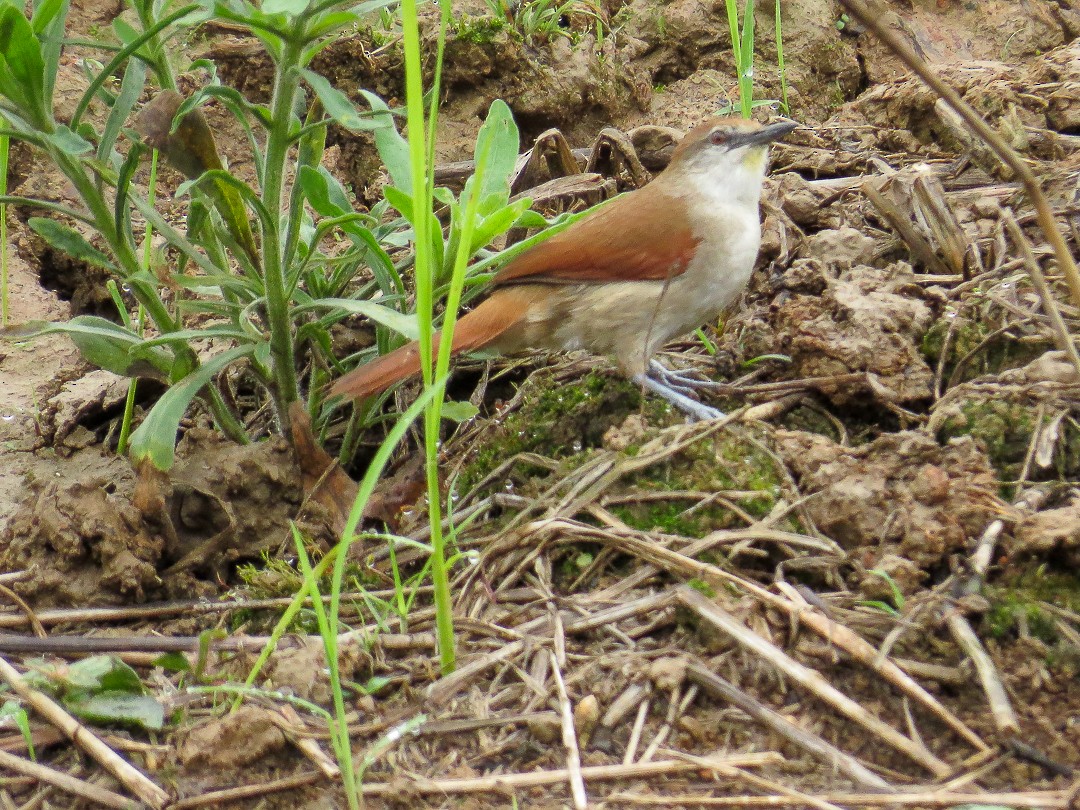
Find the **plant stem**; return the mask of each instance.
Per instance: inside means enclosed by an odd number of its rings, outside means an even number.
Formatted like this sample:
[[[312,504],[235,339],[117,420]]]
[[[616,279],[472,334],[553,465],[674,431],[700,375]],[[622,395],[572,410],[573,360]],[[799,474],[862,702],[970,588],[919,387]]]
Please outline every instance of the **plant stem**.
[[[433,296],[436,272],[431,217],[431,188],[428,178],[428,144],[426,136],[419,30],[415,0],[402,0],[403,39],[406,74],[406,98],[410,160],[412,171],[413,222],[416,258],[415,264],[417,311],[420,329],[419,342],[422,373],[426,390],[433,390]],[[442,671],[448,673],[454,669],[455,659],[452,607],[441,522],[440,493],[438,470],[438,443],[442,398],[441,391],[435,391],[425,412],[425,464],[432,551],[431,563],[436,611],[436,636]],[[436,123],[433,118],[426,123],[433,131]],[[438,98],[438,88],[433,88],[434,97]]]
[[[117,447],[117,454],[124,455],[127,451],[133,418],[138,379],[133,377],[129,383]],[[156,197],[156,189],[158,160],[159,154],[156,149],[151,151],[151,164],[147,195],[149,204],[153,207]],[[142,266],[144,270],[149,270],[152,260],[152,243],[153,227],[150,222],[146,222],[144,236],[144,248],[142,258]],[[140,303],[138,310],[136,327],[139,334],[143,334],[145,319],[145,309]]]
[[[295,365],[293,338],[279,216],[284,201],[283,182],[288,151],[291,143],[290,131],[299,82],[298,67],[303,49],[293,40],[283,42],[281,59],[276,72],[271,105],[271,118],[273,125],[269,128],[262,171],[263,187],[262,202],[272,218],[263,234],[262,254],[266,299],[266,312],[270,337],[277,416],[284,432],[288,435],[288,405],[300,398]]]
[[[0,327],[7,326],[9,315],[9,292],[8,288],[9,272],[8,260],[9,256],[9,248],[7,230],[7,203],[0,203]],[[7,195],[8,162],[10,142],[9,135],[0,133],[0,198]],[[6,123],[0,117],[0,127]]]
[[[786,67],[783,48],[783,41],[781,11],[781,0],[775,0],[775,33],[777,52],[777,61],[781,86],[781,101],[784,114],[790,115],[790,106],[788,100],[788,87],[786,79]]]

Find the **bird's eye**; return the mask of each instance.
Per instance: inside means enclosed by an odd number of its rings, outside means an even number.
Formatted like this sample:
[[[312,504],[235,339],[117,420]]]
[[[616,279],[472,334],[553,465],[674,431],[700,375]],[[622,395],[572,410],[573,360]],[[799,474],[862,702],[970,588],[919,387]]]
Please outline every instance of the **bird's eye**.
[[[729,136],[726,130],[716,129],[711,132],[709,136],[709,141],[715,145],[722,145],[726,143]]]

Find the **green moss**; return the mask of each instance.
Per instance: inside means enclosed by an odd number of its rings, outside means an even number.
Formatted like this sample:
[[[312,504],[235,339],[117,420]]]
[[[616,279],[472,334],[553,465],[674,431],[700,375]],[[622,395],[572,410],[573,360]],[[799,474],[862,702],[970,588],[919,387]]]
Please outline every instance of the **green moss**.
[[[480,45],[492,43],[507,26],[506,21],[495,17],[465,15],[455,19],[451,22],[453,34],[462,41]]]
[[[555,382],[545,373],[535,374],[524,384],[527,388],[522,405],[485,439],[475,456],[462,471],[458,489],[464,493],[505,461],[515,455],[528,452],[559,460],[571,459],[600,445],[606,430],[622,423],[629,414],[641,412],[648,423],[662,425],[671,422],[669,405],[652,397],[642,398],[640,389],[630,381],[592,371],[576,383]],[[518,476],[541,473],[539,467],[532,470],[518,468]]]
[[[992,399],[980,397],[959,402],[958,412],[949,416],[943,424],[939,436],[943,440],[959,436],[971,436],[982,443],[991,462],[1003,480],[1008,481],[1018,477],[1027,456],[1035,432],[1042,428],[1037,422],[1039,411],[1037,403],[1016,399]],[[1053,473],[1064,480],[1074,478],[1080,471],[1080,432],[1067,420],[1061,426],[1053,460]]]
[[[1074,668],[1079,662],[1074,652],[1071,656],[1061,643],[1054,616],[1044,608],[1046,604],[1074,612],[1080,611],[1080,575],[1072,572],[1053,572],[1041,569],[1026,571],[1009,583],[988,588],[986,594],[991,603],[991,609],[982,620],[987,633],[995,639],[1003,640],[1018,637],[1022,626],[1033,637],[1052,647],[1049,663],[1068,664]]]
[[[922,353],[931,365],[938,363],[945,348],[945,341],[950,329],[953,329],[949,351],[952,364],[947,363],[946,371],[950,372],[956,361],[970,353],[984,340],[991,330],[983,322],[966,319],[944,318],[936,321],[924,335],[921,346]]]
[[[987,631],[991,637],[998,639],[1015,636],[1022,621],[1027,627],[1032,636],[1050,644],[1057,642],[1057,634],[1052,617],[1048,616],[1038,605],[1025,601],[1017,595],[1010,594],[994,604],[990,612],[986,613],[985,622]]]
[[[760,496],[739,499],[738,508],[756,519],[771,513],[779,495],[781,483],[773,460],[756,445],[740,435],[725,432],[701,440],[678,454],[625,480],[628,492],[622,494],[668,492],[687,490],[702,492],[733,490],[761,492]],[[745,525],[744,520],[727,505],[717,502],[694,508],[694,504],[683,499],[661,500],[643,498],[637,502],[623,503],[611,511],[629,526],[646,531],[657,531],[691,537],[701,537],[712,531]]]
[[[1003,473],[1012,472],[1015,465],[1023,463],[1034,429],[1034,410],[1028,405],[1001,399],[971,399],[960,404],[960,413],[946,421],[942,431],[945,438],[963,435],[968,435],[982,442],[992,463]]]
[[[706,581],[699,579],[691,579],[686,584],[691,588],[711,599],[715,598],[717,595],[716,591]]]
[[[937,321],[925,334],[921,343],[921,352],[931,366],[935,366],[940,362],[943,351],[947,351],[944,367],[944,379],[948,381],[955,377],[954,383],[965,382],[982,375],[996,373],[1024,365],[1042,354],[1049,344],[1016,341],[1009,333],[997,333],[990,340],[986,339],[1001,327],[996,322],[964,318],[950,319],[946,318]],[[952,335],[948,348],[944,345],[951,327]],[[955,374],[961,361],[964,366]]]

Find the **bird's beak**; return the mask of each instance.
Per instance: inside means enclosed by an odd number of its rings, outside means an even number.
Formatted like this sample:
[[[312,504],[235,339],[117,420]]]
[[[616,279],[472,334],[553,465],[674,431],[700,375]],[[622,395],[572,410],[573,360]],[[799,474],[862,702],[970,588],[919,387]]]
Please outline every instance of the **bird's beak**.
[[[764,146],[785,136],[797,128],[798,124],[792,121],[782,121],[756,129],[741,132],[733,138],[732,147],[747,146]]]

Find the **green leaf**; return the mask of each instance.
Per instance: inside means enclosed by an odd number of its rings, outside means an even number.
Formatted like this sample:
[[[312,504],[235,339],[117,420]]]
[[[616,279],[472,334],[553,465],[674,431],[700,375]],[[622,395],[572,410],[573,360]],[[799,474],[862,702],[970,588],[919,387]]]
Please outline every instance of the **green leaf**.
[[[33,739],[27,712],[21,705],[14,701],[8,699],[0,708],[0,719],[8,718],[10,717],[19,729],[23,737],[25,743],[31,760],[36,760],[36,756],[33,743]]]
[[[27,224],[52,247],[74,258],[102,268],[115,271],[115,266],[106,255],[92,246],[84,237],[71,227],[51,219],[40,217],[31,217]]]
[[[124,124],[138,100],[143,90],[148,69],[145,63],[139,60],[132,60],[126,67],[120,89],[113,104],[99,140],[96,155],[99,161],[110,161],[115,154],[119,160],[119,156],[113,149]],[[131,149],[129,155],[129,161],[137,161],[141,149]],[[126,198],[127,189],[125,188],[120,196]],[[129,206],[123,205],[121,211],[127,211]]]
[[[86,154],[93,149],[92,144],[87,140],[65,125],[60,125],[48,136],[58,148],[70,155],[75,156]]]
[[[384,189],[384,197],[404,218],[412,222],[414,208],[412,196],[398,188],[391,186],[386,186]]]
[[[368,115],[361,115],[350,100],[347,95],[332,86],[326,78],[313,71],[304,69],[300,73],[314,90],[327,113],[335,122],[352,131],[377,130],[387,127],[384,116]]]
[[[50,116],[45,106],[44,91],[44,63],[41,51],[41,43],[19,5],[4,3],[0,9],[0,92],[16,105],[32,125],[47,131],[51,128]]]
[[[153,661],[153,665],[164,669],[170,672],[187,672],[191,671],[191,666],[186,656],[182,653],[174,651],[162,654]]]
[[[64,0],[43,0],[34,10],[31,20],[32,28],[35,34],[40,35],[56,17],[63,5]]]
[[[210,383],[216,374],[235,361],[254,352],[255,346],[248,344],[219,354],[204,363],[196,370],[170,388],[153,407],[142,423],[131,436],[130,454],[135,464],[148,460],[157,468],[164,471],[170,469],[173,464],[176,438],[180,423],[192,401],[206,385]]]
[[[530,210],[524,210],[514,224],[519,228],[535,229],[536,228],[546,228],[549,224],[547,220],[538,212]],[[529,206],[532,202],[530,198]]]
[[[145,347],[145,339],[133,331],[113,322],[97,316],[82,315],[65,322],[52,323],[37,321],[0,329],[0,338],[11,340],[25,340],[49,334],[67,334],[73,341],[85,359],[92,364],[121,376],[130,377],[147,377],[160,380],[167,380],[173,364],[173,358],[168,352]],[[137,349],[139,357],[134,356]]]
[[[309,4],[309,0],[264,0],[261,5],[262,12],[267,15],[280,14],[284,14],[293,18],[306,10]]]
[[[483,184],[479,192],[482,205],[493,193],[501,206],[509,196],[509,179],[518,158],[519,150],[519,132],[508,105],[500,99],[496,99],[491,105],[486,119],[478,135],[473,157],[477,163],[484,161]],[[480,213],[488,213],[481,208]]]
[[[479,413],[479,409],[470,402],[462,401],[448,401],[443,403],[441,412],[443,417],[452,421],[459,423],[464,422],[474,417]]]
[[[399,133],[394,123],[389,107],[375,94],[365,90],[359,92],[366,98],[373,112],[380,114],[375,117],[385,125],[373,132],[377,150],[386,167],[394,186],[403,190],[411,189],[412,170],[407,141]]]
[[[297,314],[310,309],[332,309],[343,310],[349,313],[362,315],[413,340],[419,338],[419,330],[416,314],[404,314],[392,308],[370,301],[336,298],[323,298],[298,307],[293,311]]]
[[[143,694],[145,690],[135,670],[114,655],[96,655],[77,661],[64,670],[63,686],[68,689],[95,693],[109,691]]]
[[[164,708],[160,702],[148,695],[141,695],[124,692],[103,692],[81,700],[71,699],[64,702],[67,709],[80,718],[90,723],[98,725],[108,725],[117,724],[149,730],[161,730],[164,725]]]
[[[136,29],[123,19],[118,17],[112,21],[112,27],[115,34],[120,41],[122,45],[127,46],[136,40],[141,36],[141,32]]]
[[[332,32],[357,23],[357,15],[349,11],[327,13],[319,16],[312,24],[309,30],[309,36],[313,39],[325,37]],[[386,0],[391,3],[397,0]]]
[[[221,325],[202,328],[196,328],[180,330],[144,340],[137,351],[141,353],[143,348],[176,343],[188,344],[195,340],[222,338],[227,340],[244,341],[249,337],[244,331],[233,326]]]
[[[504,207],[484,218],[474,231],[471,249],[471,254],[488,244],[496,237],[502,234],[515,224],[532,202],[528,199],[522,199]]]
[[[326,217],[334,217],[355,213],[345,189],[335,177],[324,167],[303,166],[300,172],[299,178],[302,190],[314,210],[320,215]]]

